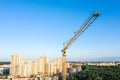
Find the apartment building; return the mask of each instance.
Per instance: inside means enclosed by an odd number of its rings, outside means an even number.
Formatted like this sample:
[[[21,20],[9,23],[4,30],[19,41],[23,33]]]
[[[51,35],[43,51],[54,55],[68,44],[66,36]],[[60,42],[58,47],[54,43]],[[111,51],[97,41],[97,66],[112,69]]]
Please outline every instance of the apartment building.
[[[47,56],[42,56],[39,58],[33,61],[28,60],[24,60],[22,57],[22,55],[16,53],[12,55],[11,58],[10,71],[10,75],[21,76],[26,76],[35,75],[39,74],[43,76],[49,76],[59,73],[63,72],[62,71],[62,59],[64,58],[60,57],[55,60],[52,61],[51,62]]]

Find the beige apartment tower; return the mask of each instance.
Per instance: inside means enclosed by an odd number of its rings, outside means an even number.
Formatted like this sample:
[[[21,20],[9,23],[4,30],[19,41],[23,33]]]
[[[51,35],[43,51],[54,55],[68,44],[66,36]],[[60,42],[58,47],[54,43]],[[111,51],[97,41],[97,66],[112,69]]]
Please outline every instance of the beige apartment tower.
[[[56,60],[50,61],[47,56],[41,56],[40,58],[33,61],[24,60],[20,54],[15,53],[15,54],[12,55],[11,58],[10,70],[10,74],[12,75],[19,76],[17,75],[22,76],[29,76],[35,74],[35,75],[39,74],[43,76],[49,76],[54,74],[61,73],[62,71],[62,57],[57,58]]]

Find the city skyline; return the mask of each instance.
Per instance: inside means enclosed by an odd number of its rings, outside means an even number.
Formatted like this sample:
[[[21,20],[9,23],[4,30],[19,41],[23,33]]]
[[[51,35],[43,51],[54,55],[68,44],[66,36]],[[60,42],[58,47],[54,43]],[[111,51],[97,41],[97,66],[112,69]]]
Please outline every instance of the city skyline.
[[[67,41],[73,36],[75,31],[79,29],[79,28],[82,24],[89,16],[93,11],[98,10],[101,14],[101,16],[83,33],[67,50],[67,58],[76,57],[84,58],[109,57],[120,57],[120,36],[119,38],[120,30],[120,22],[119,24],[120,18],[120,13],[119,9],[120,7],[119,5],[120,1],[112,1],[114,0],[107,1],[101,0],[95,1],[97,0],[87,1],[77,1],[70,0],[60,1],[50,0],[52,1],[44,0],[46,1],[40,0],[42,1],[33,0],[29,1],[25,0],[24,1],[18,0],[17,1],[13,0],[1,0],[0,3],[0,23],[1,21],[0,28],[0,52],[1,56],[0,57],[0,61],[10,61],[10,56],[15,52],[22,54],[25,58],[26,59],[33,59],[33,60],[40,57],[41,56],[45,55],[49,57],[50,58],[57,58],[58,56],[62,56],[62,55],[61,51],[63,47],[63,43]]]

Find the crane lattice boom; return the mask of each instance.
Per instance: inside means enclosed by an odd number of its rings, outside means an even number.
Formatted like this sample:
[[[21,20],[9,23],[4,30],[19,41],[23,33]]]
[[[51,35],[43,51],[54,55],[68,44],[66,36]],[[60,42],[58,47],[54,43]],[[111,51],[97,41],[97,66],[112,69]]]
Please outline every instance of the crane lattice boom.
[[[63,49],[62,52],[64,52],[76,39],[89,27],[96,19],[100,14],[98,13],[100,12],[95,11],[97,12],[93,12],[91,16],[85,21],[78,31],[76,31],[74,36],[71,38],[69,42],[65,44]]]

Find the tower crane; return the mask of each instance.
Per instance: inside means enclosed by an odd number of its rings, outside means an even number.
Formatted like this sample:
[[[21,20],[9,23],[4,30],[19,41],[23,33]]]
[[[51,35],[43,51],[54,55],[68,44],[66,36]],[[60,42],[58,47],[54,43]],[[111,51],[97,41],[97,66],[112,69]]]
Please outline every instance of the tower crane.
[[[100,14],[98,11],[94,11],[90,16],[90,17],[87,18],[87,19],[80,28],[76,31],[74,35],[63,47],[62,52],[61,50],[63,58],[62,67],[62,74],[63,78],[61,79],[66,80],[66,74],[67,70],[66,65],[66,50],[78,37],[91,25],[97,18]]]

